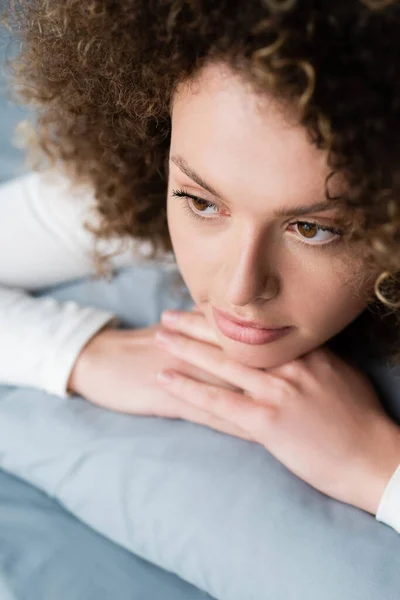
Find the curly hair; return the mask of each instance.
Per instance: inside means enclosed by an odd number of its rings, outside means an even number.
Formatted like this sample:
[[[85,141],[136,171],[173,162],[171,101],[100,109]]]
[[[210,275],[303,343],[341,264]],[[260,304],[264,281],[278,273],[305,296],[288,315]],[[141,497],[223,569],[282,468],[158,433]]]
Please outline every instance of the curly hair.
[[[30,156],[37,158],[35,168],[59,163],[74,182],[90,182],[95,192],[100,223],[95,232],[97,238],[133,238],[151,241],[153,258],[172,250],[166,218],[167,160],[171,133],[170,104],[177,85],[193,77],[210,61],[224,61],[253,84],[255,90],[268,93],[296,111],[298,122],[307,130],[314,145],[327,152],[330,175],[341,172],[347,182],[343,205],[362,215],[349,230],[348,239],[364,243],[366,261],[380,270],[369,308],[345,330],[353,335],[366,334],[374,346],[400,363],[400,246],[400,137],[398,129],[400,112],[400,56],[397,38],[400,30],[400,5],[398,0],[337,0],[328,3],[320,0],[218,0],[14,0],[10,0],[4,17],[21,41],[19,54],[11,63],[17,99],[35,108],[37,116],[35,134],[29,141]],[[325,193],[330,197],[328,176]]]

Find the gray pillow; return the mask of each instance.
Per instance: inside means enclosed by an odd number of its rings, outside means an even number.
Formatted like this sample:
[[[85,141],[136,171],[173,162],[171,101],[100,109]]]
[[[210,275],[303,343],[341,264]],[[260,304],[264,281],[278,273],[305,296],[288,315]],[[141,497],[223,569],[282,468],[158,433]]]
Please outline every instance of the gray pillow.
[[[219,600],[337,600],[344,597],[353,600],[393,600],[400,597],[400,535],[368,513],[322,494],[294,475],[261,446],[183,421],[121,415],[97,408],[77,397],[65,400],[30,389],[2,387],[0,397],[0,466],[42,489],[58,500],[78,518],[122,546],[194,584]],[[113,309],[121,315],[126,326],[143,326],[155,323],[165,307],[191,308],[190,296],[181,299],[173,294],[169,285],[169,272],[161,267],[139,266],[119,272],[113,282],[95,281],[77,282],[51,291],[53,296]],[[394,414],[400,417],[399,392],[395,376],[378,363],[368,367]]]

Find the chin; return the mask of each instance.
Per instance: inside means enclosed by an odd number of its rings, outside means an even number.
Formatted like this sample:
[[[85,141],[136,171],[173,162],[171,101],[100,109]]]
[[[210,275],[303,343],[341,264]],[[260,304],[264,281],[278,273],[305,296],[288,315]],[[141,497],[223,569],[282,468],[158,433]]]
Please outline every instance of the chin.
[[[289,354],[288,349],[282,346],[278,348],[279,340],[263,346],[252,346],[238,342],[232,341],[226,338],[221,339],[221,334],[217,334],[219,342],[226,356],[244,365],[254,368],[265,369],[274,368],[286,363],[297,358],[298,354],[294,354],[293,351]]]

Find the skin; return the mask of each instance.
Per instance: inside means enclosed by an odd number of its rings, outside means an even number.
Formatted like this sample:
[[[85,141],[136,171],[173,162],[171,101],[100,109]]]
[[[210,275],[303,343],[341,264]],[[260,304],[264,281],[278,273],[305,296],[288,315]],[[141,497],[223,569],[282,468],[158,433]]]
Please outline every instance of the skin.
[[[325,154],[312,145],[305,130],[292,121],[269,98],[257,96],[241,78],[221,64],[211,64],[204,69],[194,82],[181,84],[175,95],[172,108],[172,130],[167,207],[169,230],[178,266],[193,299],[215,331],[219,343],[228,356],[248,366],[270,368],[301,356],[324,343],[354,320],[366,307],[376,274],[366,274],[366,267],[356,249],[350,249],[336,234],[295,224],[298,220],[317,223],[323,227],[337,227],[341,215],[337,206],[318,212],[311,210],[301,217],[275,216],[277,210],[292,210],[299,205],[309,206],[326,200],[324,183],[329,171]],[[241,318],[260,322],[267,327],[292,326],[290,334],[270,344],[251,345],[229,339],[220,332],[214,321],[212,306]],[[199,202],[173,196],[173,190],[183,190],[214,204],[210,208]],[[219,194],[212,194],[182,171],[189,167]],[[208,220],[193,218],[190,208]]]

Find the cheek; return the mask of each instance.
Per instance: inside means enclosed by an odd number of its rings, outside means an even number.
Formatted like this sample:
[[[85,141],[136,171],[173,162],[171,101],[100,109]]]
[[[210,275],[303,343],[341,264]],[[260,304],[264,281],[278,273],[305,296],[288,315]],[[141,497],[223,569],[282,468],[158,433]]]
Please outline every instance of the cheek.
[[[186,284],[193,296],[195,295],[195,289],[205,286],[210,279],[210,274],[212,270],[211,260],[215,254],[212,249],[205,236],[196,231],[196,223],[188,222],[188,218],[177,200],[173,198],[168,200],[167,205],[167,217],[170,236],[177,264],[181,274]]]
[[[171,189],[168,187],[167,206],[167,219],[169,232],[176,259],[179,265],[179,260],[182,253],[182,247],[186,244],[185,239],[185,227],[181,212],[177,201],[173,198],[171,198]]]
[[[326,260],[320,264],[318,269],[315,261],[313,270],[307,273],[303,272],[303,283],[297,282],[296,290],[292,288],[291,296],[298,306],[298,314],[306,328],[315,330],[329,332],[333,335],[346,326],[362,312],[367,305],[369,300],[368,294],[371,289],[371,281],[365,277],[365,271],[361,265],[349,264],[345,265],[343,261],[335,260],[330,261]]]

